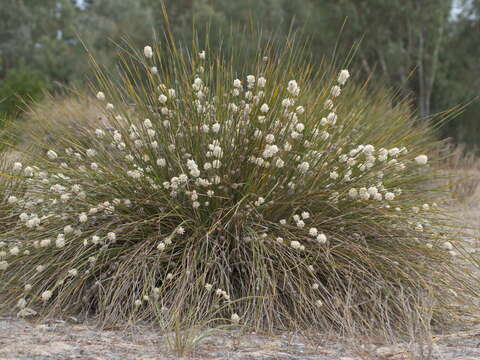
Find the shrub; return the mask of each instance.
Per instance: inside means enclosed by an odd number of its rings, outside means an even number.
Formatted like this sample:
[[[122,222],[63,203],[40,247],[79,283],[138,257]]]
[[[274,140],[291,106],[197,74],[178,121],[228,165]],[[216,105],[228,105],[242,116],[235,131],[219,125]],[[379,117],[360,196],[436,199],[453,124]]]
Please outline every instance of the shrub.
[[[5,116],[14,117],[19,113],[22,106],[27,102],[38,100],[43,96],[44,92],[48,87],[48,85],[44,77],[38,73],[25,67],[10,70],[5,77],[0,83],[0,118]]]
[[[428,124],[417,122],[405,101],[392,105],[392,98],[385,90],[373,90],[364,84],[348,83],[349,71],[334,72],[327,66],[314,71],[288,40],[282,49],[262,49],[251,62],[232,69],[230,59],[194,48],[192,54],[171,44],[165,49],[145,47],[144,54],[133,49],[124,54],[122,84],[113,83],[105,72],[98,69],[97,101],[105,106],[108,126],[100,123],[95,130],[80,126],[71,131],[53,130],[56,138],[46,139],[50,150],[25,158],[26,165],[8,170],[25,181],[25,189],[8,195],[10,230],[3,233],[2,292],[5,304],[20,306],[22,315],[35,310],[46,315],[83,312],[96,314],[100,321],[111,323],[133,320],[162,321],[168,328],[181,318],[194,317],[197,322],[224,318],[244,324],[262,327],[329,327],[379,332],[390,329],[404,330],[412,313],[433,313],[436,320],[449,313],[456,295],[469,292],[455,259],[457,242],[436,202],[437,191],[427,186],[436,175],[434,161],[424,155],[437,145]],[[66,123],[82,113],[72,112]]]

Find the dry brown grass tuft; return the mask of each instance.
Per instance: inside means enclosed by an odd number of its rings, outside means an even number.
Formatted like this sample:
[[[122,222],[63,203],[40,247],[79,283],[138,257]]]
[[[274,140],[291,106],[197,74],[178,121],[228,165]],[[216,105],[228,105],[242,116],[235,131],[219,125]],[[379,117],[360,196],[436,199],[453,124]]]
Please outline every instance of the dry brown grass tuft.
[[[439,148],[437,156],[443,159],[441,166],[442,172],[445,176],[442,182],[447,188],[453,204],[460,202],[467,205],[479,200],[478,193],[480,182],[480,160],[476,155],[474,151],[466,149],[465,145],[458,145],[450,143],[446,143]]]
[[[49,146],[57,142],[67,134],[74,134],[81,136],[99,127],[106,128],[111,128],[105,109],[98,102],[82,93],[77,92],[66,95],[49,96],[41,102],[30,105],[27,110],[19,120],[9,130],[16,138],[17,146],[24,150],[33,145],[42,147]]]

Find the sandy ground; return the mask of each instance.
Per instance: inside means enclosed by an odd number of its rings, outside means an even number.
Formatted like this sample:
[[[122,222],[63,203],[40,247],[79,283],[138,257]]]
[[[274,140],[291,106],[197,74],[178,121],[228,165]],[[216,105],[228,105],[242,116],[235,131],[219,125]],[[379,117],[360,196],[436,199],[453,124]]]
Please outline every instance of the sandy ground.
[[[204,339],[184,358],[208,360],[218,359],[305,360],[349,360],[372,359],[385,360],[436,359],[476,360],[480,359],[480,325],[475,325],[471,330],[435,336],[430,344],[423,345],[402,343],[390,346],[370,340],[359,341],[355,344],[320,334],[307,336],[293,333],[284,333],[268,336],[234,330],[220,332]],[[71,359],[177,359],[181,357],[173,352],[168,340],[172,334],[163,335],[150,328],[138,326],[128,330],[108,329],[100,330],[87,324],[78,324],[59,321],[50,321],[39,323],[33,323],[12,318],[1,318],[0,323],[0,359],[30,359],[43,360],[52,359],[56,360]]]

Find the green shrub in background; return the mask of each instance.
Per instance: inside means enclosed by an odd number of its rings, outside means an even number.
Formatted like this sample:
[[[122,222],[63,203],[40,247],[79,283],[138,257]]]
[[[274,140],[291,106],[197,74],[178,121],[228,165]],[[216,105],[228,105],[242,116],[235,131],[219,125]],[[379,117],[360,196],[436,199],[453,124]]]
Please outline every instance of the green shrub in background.
[[[22,67],[20,68],[15,68],[9,71],[4,79],[0,81],[0,116],[4,118],[11,117],[16,117],[21,111],[23,105],[29,102],[41,99],[44,93],[50,86],[43,75],[26,67]]]
[[[392,97],[383,90],[374,90],[350,80],[348,71],[325,66],[313,68],[289,39],[282,48],[261,47],[248,63],[234,64],[244,48],[239,44],[228,56],[196,45],[188,52],[166,39],[167,46],[125,51],[120,85],[98,69],[97,101],[108,120],[59,132],[62,123],[51,123],[53,137],[38,139],[45,151],[35,151],[3,171],[10,176],[23,179],[25,186],[4,194],[6,230],[0,236],[0,293],[3,305],[19,308],[19,315],[81,313],[95,314],[100,321],[118,323],[130,320],[158,321],[170,329],[179,322],[201,322],[220,318],[262,328],[293,327],[334,328],[339,331],[384,332],[410,329],[412,318],[440,320],[451,315],[461,296],[474,295],[468,285],[468,276],[457,262],[461,249],[457,234],[449,229],[441,207],[437,206],[438,191],[429,185],[437,176],[437,159],[427,157],[438,144],[427,122],[416,122],[408,104],[397,100],[392,108]],[[73,112],[66,125],[81,117]]]

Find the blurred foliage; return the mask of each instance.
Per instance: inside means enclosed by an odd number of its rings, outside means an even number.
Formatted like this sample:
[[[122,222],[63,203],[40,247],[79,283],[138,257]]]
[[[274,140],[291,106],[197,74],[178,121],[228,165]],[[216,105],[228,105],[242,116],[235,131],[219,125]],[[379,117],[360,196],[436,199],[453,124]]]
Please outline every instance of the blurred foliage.
[[[164,0],[175,37],[191,43],[194,24],[199,33],[200,43],[207,43],[205,28],[210,27],[208,38],[209,46],[236,47],[235,41],[229,43],[224,33],[253,29],[261,31],[264,41],[274,36],[280,40],[293,31],[299,31],[302,37],[308,39],[313,61],[320,63],[323,58],[334,56],[341,62],[355,45],[361,40],[352,65],[352,73],[363,80],[371,76],[376,82],[383,82],[398,89],[401,94],[412,97],[413,103],[421,116],[427,116],[459,104],[472,103],[462,114],[443,128],[443,136],[473,147],[480,141],[474,136],[480,104],[475,98],[480,95],[480,41],[478,35],[480,31],[480,0],[241,0]],[[52,84],[83,85],[90,75],[86,48],[93,54],[99,63],[113,70],[118,59],[118,51],[114,45],[127,39],[131,45],[139,48],[152,41],[156,31],[160,33],[165,24],[160,0],[11,0],[3,4],[0,14],[0,80],[6,76],[9,70],[23,64],[44,74]],[[243,55],[246,60],[257,44],[245,47]]]
[[[9,71],[4,79],[0,83],[0,115],[2,119],[16,116],[21,110],[24,101],[28,101],[37,100],[41,98],[45,90],[47,90],[49,85],[43,74],[25,67],[18,68],[15,68]]]

